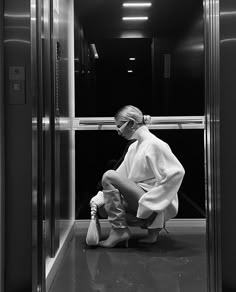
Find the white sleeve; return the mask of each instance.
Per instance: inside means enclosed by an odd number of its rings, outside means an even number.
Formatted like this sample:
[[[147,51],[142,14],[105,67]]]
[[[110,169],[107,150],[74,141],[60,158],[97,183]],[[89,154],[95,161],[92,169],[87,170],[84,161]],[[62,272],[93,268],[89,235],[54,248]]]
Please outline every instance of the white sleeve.
[[[142,218],[146,218],[145,214],[147,210],[150,210],[158,212],[163,211],[171,202],[175,197],[183,179],[185,172],[183,167],[176,157],[174,155],[168,146],[164,147],[159,147],[155,145],[151,145],[146,157],[147,167],[151,168],[155,177],[157,181],[155,185],[151,190],[147,192],[141,197],[139,201],[139,205],[137,213],[137,217]]]

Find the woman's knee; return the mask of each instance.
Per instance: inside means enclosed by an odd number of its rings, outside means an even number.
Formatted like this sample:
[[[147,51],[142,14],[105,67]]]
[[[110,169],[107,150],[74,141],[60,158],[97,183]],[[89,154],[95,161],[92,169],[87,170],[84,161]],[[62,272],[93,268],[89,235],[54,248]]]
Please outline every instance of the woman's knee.
[[[114,183],[117,177],[117,172],[114,170],[109,170],[107,171],[103,174],[102,181],[103,188]]]

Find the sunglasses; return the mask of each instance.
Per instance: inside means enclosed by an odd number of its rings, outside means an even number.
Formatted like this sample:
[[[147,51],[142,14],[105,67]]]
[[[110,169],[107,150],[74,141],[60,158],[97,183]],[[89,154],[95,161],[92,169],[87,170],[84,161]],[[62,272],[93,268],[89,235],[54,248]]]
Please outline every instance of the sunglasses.
[[[117,129],[118,133],[122,134],[124,130],[124,129],[129,122],[130,121],[126,121],[125,123],[120,126],[117,126]]]

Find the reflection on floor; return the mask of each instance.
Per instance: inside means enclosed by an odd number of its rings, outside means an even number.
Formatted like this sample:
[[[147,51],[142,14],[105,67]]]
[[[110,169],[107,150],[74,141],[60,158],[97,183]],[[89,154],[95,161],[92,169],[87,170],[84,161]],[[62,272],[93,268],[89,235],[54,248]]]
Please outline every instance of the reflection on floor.
[[[75,236],[72,240],[68,250],[51,287],[50,292],[119,292],[206,292],[206,240],[205,229],[201,228],[178,228],[169,229],[170,233],[161,232],[158,243],[151,245],[140,244],[137,240],[145,235],[145,230],[132,229],[132,238],[129,242],[129,248],[118,247],[109,249],[105,248],[90,248],[86,246],[85,241],[86,230],[77,228]],[[108,234],[109,230],[103,230],[104,239]]]

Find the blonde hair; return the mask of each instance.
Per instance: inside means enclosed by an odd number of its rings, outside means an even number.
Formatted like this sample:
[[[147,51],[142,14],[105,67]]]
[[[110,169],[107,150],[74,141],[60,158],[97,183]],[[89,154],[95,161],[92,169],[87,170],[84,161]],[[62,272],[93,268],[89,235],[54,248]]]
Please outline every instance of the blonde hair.
[[[130,120],[134,121],[138,124],[142,124],[146,125],[151,123],[151,117],[148,115],[143,115],[143,112],[142,114],[141,110],[134,106],[130,105],[127,105],[123,107],[114,115],[115,120],[129,121]]]

